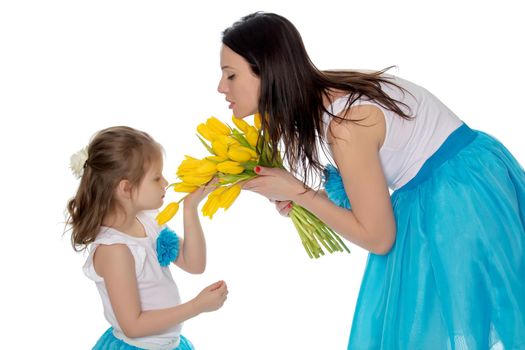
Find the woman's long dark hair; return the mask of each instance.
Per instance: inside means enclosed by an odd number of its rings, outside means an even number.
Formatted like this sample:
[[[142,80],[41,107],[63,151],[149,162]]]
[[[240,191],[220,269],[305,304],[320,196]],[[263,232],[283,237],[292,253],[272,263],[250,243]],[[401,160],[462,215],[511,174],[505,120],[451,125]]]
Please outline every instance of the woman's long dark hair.
[[[322,113],[328,113],[337,118],[324,107],[323,97],[328,97],[327,92],[332,89],[345,91],[349,93],[347,109],[359,98],[365,96],[373,100],[385,108],[397,113],[401,118],[411,119],[400,107],[403,103],[393,99],[383,92],[380,83],[389,84],[401,88],[382,75],[386,70],[370,73],[350,71],[321,71],[317,69],[308,56],[299,32],[291,22],[284,17],[271,13],[257,12],[244,17],[223,32],[222,43],[244,58],[249,64],[252,70],[260,79],[260,96],[258,110],[262,117],[261,137],[269,140],[274,159],[280,142],[287,146],[283,155],[293,173],[299,173],[302,168],[303,181],[307,181],[313,174],[321,175],[323,167],[320,161],[320,139],[323,134]]]

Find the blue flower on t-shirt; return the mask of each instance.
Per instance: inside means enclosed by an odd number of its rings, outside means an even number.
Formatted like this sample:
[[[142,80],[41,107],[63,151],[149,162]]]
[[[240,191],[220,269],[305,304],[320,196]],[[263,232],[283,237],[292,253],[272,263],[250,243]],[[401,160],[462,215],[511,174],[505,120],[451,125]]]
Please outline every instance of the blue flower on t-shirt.
[[[169,265],[173,261],[177,259],[179,252],[179,238],[174,231],[167,227],[165,227],[160,233],[158,237],[156,242],[157,256],[160,265],[164,267]]]

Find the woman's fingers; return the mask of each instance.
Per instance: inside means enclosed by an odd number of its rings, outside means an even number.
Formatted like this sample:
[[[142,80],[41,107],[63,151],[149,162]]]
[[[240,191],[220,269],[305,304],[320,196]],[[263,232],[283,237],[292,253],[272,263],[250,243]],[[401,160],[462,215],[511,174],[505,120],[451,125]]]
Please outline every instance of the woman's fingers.
[[[291,211],[292,207],[292,202],[290,201],[275,201],[276,208],[281,215],[284,216],[289,216],[289,212]]]
[[[264,179],[257,177],[243,183],[242,186],[243,189],[252,191],[260,185],[263,181],[262,180]]]

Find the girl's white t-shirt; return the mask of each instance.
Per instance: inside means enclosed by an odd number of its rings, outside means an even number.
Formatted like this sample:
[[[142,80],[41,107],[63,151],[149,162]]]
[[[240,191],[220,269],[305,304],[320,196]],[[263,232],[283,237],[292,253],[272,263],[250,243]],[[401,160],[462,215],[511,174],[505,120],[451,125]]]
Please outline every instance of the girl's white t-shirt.
[[[366,96],[361,97],[351,106],[368,105],[374,105],[382,111],[386,122],[386,132],[383,144],[379,153],[383,169],[388,185],[393,191],[406,184],[416,175],[423,165],[439,148],[452,132],[462,125],[462,121],[446,106],[440,100],[427,90],[413,83],[398,77],[387,75],[390,81],[405,89],[405,92],[389,84],[381,83],[382,90],[389,96],[403,103],[408,107],[400,106],[403,111],[414,118],[410,120],[403,119],[393,112],[388,110]],[[335,115],[339,115],[346,107],[348,96],[343,96],[333,102],[327,109]],[[323,117],[325,140],[329,124],[333,118],[328,114],[324,112]]]
[[[95,282],[102,300],[105,317],[114,329],[114,335],[132,345],[147,349],[154,349],[158,350],[173,349],[178,346],[182,323],[174,326],[159,334],[152,336],[130,339],[125,336],[114,314],[103,278],[96,274],[93,264],[93,256],[98,245],[126,244],[133,256],[135,263],[135,269],[142,311],[154,310],[168,308],[179,305],[181,301],[177,286],[172,277],[169,267],[161,267],[157,259],[156,240],[161,230],[151,213],[143,212],[136,217],[143,224],[147,237],[141,238],[134,237],[109,227],[101,227],[98,236],[89,249],[89,255],[83,267],[83,271],[87,277]]]

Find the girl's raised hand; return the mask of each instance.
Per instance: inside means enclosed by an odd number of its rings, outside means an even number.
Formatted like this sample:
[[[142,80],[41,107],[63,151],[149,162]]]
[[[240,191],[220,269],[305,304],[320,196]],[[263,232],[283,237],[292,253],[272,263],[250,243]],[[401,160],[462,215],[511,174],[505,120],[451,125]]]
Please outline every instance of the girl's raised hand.
[[[289,172],[283,169],[275,168],[263,167],[257,166],[255,171],[259,176],[244,183],[243,188],[260,194],[273,201],[293,201],[296,196],[306,191],[302,183]]]
[[[200,202],[211,192],[215,189],[216,189],[216,184],[218,183],[218,179],[217,178],[213,178],[212,180],[205,185],[188,194],[184,199],[184,205],[187,206],[192,206],[197,207]]]
[[[228,291],[226,283],[223,281],[218,281],[207,287],[200,292],[193,300],[197,306],[198,310],[201,312],[209,312],[217,310],[222,307],[227,297]]]

